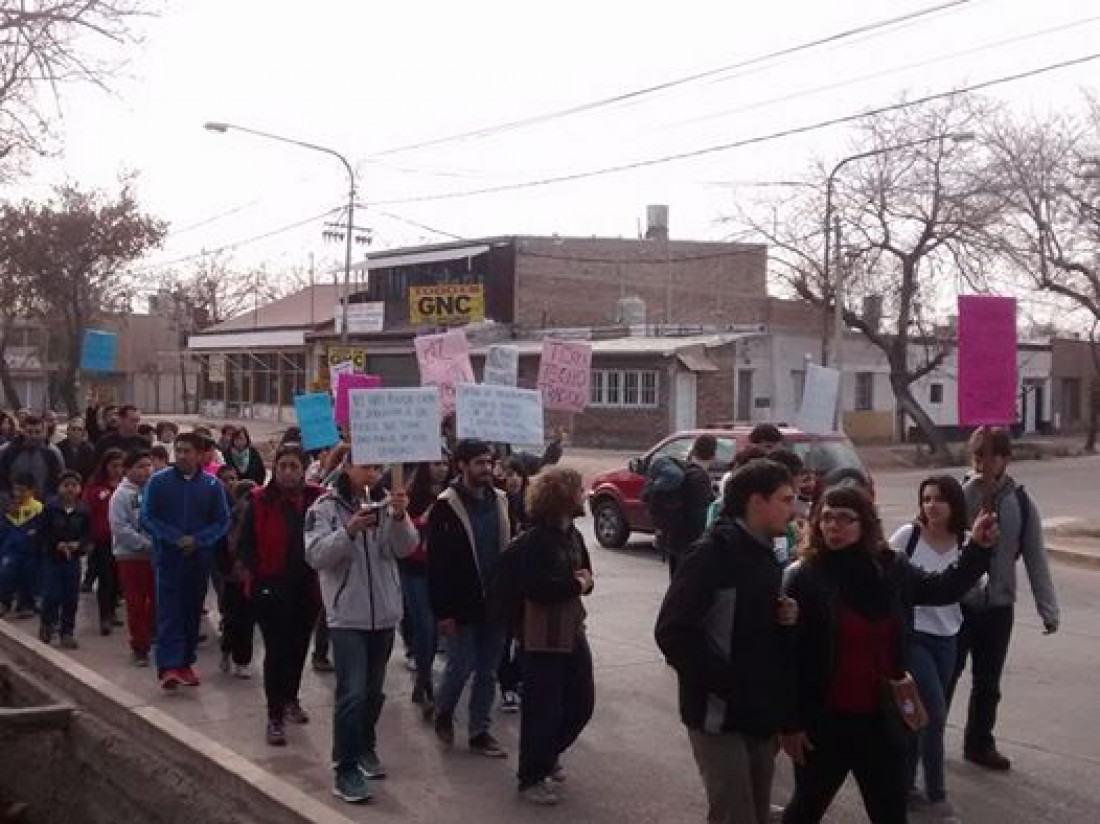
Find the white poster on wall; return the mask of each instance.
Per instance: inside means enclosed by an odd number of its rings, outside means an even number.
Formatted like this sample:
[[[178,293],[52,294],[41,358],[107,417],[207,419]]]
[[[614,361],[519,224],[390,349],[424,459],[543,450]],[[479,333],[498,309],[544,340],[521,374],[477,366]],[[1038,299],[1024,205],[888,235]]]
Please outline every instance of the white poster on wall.
[[[541,393],[535,390],[489,385],[459,384],[457,390],[456,431],[458,438],[477,438],[491,442],[515,445],[530,444],[541,444],[544,438],[543,407]]]
[[[492,345],[488,350],[485,361],[483,376],[483,384],[516,387],[518,379],[519,351],[517,347],[509,345]]]
[[[810,364],[807,368],[801,407],[795,421],[796,427],[809,434],[828,434],[834,432],[840,380],[840,373],[834,369]]]
[[[384,328],[384,302],[365,302],[363,303],[349,303],[347,309],[348,332],[354,334],[367,334],[381,332]],[[341,334],[343,330],[343,303],[337,303],[335,310],[335,334]]]
[[[441,423],[439,390],[435,387],[389,388],[354,389],[349,392],[349,415],[353,462],[358,465],[373,464],[393,464],[438,461],[441,456]]]

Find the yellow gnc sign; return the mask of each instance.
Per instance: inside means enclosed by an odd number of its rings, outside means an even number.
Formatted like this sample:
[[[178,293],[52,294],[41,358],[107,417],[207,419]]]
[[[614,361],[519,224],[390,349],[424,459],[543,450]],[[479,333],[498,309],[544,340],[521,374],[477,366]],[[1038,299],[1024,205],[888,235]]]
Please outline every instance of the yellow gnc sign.
[[[448,284],[430,286],[410,287],[410,322],[414,325],[459,325],[485,320],[484,287],[479,284]]]

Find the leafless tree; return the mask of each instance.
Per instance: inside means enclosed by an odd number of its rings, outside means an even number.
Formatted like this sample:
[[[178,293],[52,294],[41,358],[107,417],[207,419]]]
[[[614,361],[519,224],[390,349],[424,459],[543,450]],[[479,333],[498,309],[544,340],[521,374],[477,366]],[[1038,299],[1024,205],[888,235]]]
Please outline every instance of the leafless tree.
[[[118,65],[103,58],[110,51],[103,46],[118,48],[135,42],[134,24],[152,8],[153,0],[0,0],[0,169],[9,169],[26,155],[46,153],[52,145],[50,100],[56,105],[60,86],[75,82],[87,82],[103,87]]]
[[[949,351],[934,329],[934,313],[957,289],[962,280],[980,284],[987,270],[988,254],[970,241],[997,219],[995,201],[984,188],[984,152],[969,139],[987,112],[983,102],[957,96],[934,104],[903,109],[865,120],[857,131],[848,159],[837,164],[816,163],[803,187],[788,187],[760,213],[744,212],[741,218],[768,241],[777,275],[788,292],[831,313],[836,301],[835,276],[838,262],[843,270],[843,319],[846,327],[857,330],[887,358],[901,432],[908,416],[937,456],[946,456],[946,440],[913,392],[913,384],[938,369]],[[826,280],[824,227],[827,192],[830,188],[834,238],[840,248]],[[863,312],[865,298],[881,304],[881,313]]]
[[[1004,115],[989,130],[988,143],[995,157],[989,186],[1001,203],[1002,219],[988,234],[989,249],[1002,256],[1025,290],[1042,290],[1058,298],[1071,309],[1088,314],[1094,368],[1086,448],[1094,452],[1100,421],[1100,350],[1096,333],[1100,318],[1100,104],[1088,98],[1082,114],[1065,113],[1044,118],[1014,119]]]

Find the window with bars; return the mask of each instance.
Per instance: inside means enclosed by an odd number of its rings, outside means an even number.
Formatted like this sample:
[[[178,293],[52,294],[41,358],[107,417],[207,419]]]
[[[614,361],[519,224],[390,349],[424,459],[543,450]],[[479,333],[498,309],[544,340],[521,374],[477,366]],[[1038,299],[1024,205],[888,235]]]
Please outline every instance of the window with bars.
[[[659,396],[659,379],[657,370],[593,370],[591,378],[591,403],[592,407],[613,408],[652,408],[658,406]]]
[[[858,411],[872,411],[874,408],[874,374],[869,372],[860,372],[855,374],[855,409]]]

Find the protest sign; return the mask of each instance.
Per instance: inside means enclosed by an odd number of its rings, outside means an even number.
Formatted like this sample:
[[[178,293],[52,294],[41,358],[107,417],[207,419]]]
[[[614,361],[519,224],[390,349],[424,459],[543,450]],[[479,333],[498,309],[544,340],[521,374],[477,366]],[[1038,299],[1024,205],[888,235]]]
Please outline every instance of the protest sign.
[[[995,425],[1010,425],[1016,422],[1017,366],[1016,303],[1014,298],[987,296],[958,296],[959,329],[958,404],[959,423],[964,426]]]
[[[347,426],[349,422],[349,391],[355,389],[376,388],[381,386],[381,377],[374,375],[367,375],[356,373],[343,373],[336,376],[335,391],[335,419],[337,424],[341,426]]]
[[[441,406],[443,414],[449,414],[455,410],[455,388],[458,384],[475,383],[474,375],[469,355],[469,345],[464,331],[459,329],[440,334],[417,337],[414,341],[422,386],[437,386],[440,391]]]
[[[590,343],[583,341],[566,341],[544,340],[537,385],[542,395],[545,409],[579,412],[585,410],[590,398],[591,362],[592,352]]]
[[[441,457],[441,422],[439,392],[436,387],[391,389],[383,388],[351,390],[349,394],[350,427],[352,446],[352,458],[355,464],[395,464],[436,461]]]
[[[80,369],[87,371],[109,372],[115,370],[117,353],[117,334],[109,332],[94,330],[86,330],[84,334],[81,356]]]
[[[339,435],[334,417],[333,402],[330,394],[322,392],[295,396],[294,404],[299,426],[302,434],[302,448],[308,451],[330,447],[339,442]]]
[[[835,369],[809,364],[806,371],[801,406],[795,420],[796,427],[809,434],[827,434],[835,431],[840,377],[840,373]]]
[[[483,383],[489,385],[516,386],[518,379],[519,351],[517,347],[508,345],[491,345],[487,353],[483,373]]]
[[[542,395],[537,391],[503,386],[466,384],[457,386],[456,434],[458,438],[477,438],[491,442],[515,445],[528,444],[542,444],[544,436]]]

